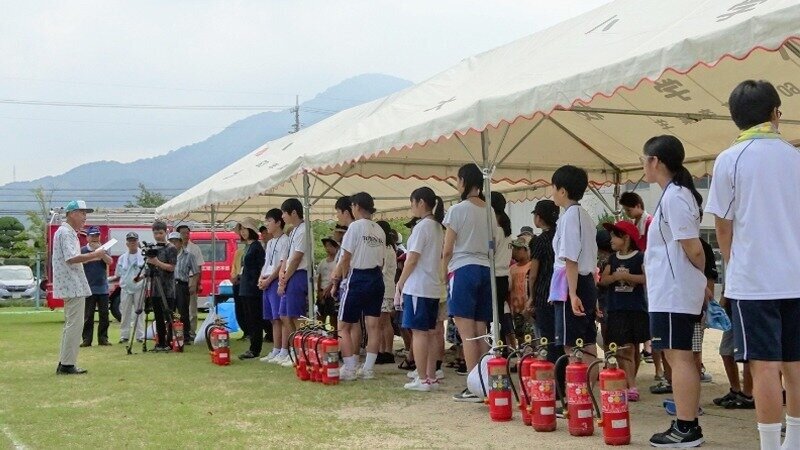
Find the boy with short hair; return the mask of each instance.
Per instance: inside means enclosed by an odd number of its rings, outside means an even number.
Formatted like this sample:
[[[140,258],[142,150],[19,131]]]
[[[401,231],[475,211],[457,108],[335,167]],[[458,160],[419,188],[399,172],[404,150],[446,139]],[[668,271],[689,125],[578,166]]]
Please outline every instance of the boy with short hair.
[[[592,362],[596,353],[596,338],[595,311],[597,299],[597,292],[594,276],[597,260],[596,230],[594,221],[586,210],[579,204],[588,186],[588,176],[585,170],[571,165],[565,165],[556,170],[551,178],[554,190],[553,201],[565,211],[558,221],[553,244],[555,255],[550,301],[555,303],[555,312],[556,344],[565,346],[565,352],[570,354],[577,341],[582,339],[587,364]]]
[[[631,219],[636,226],[641,237],[641,242],[637,243],[641,251],[645,251],[647,231],[652,221],[652,217],[645,209],[644,203],[641,196],[634,192],[625,192],[620,197],[619,202],[626,216]]]

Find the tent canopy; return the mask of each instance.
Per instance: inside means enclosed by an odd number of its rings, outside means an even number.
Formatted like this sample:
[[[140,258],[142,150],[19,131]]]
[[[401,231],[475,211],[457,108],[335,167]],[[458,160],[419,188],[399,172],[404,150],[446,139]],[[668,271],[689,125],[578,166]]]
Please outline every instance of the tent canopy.
[[[778,89],[783,100],[781,132],[790,140],[800,140],[800,6],[796,0],[676,0],[668,3],[619,0],[499,48],[469,58],[424,82],[387,97],[342,112],[300,132],[272,141],[160,207],[158,215],[179,218],[193,211],[203,213],[214,204],[222,217],[263,214],[266,207],[303,192],[298,175],[305,171],[312,173],[311,198],[317,198],[315,212],[329,213],[334,197],[363,190],[375,195],[380,211],[404,210],[410,190],[428,184],[444,197],[455,195],[454,176],[463,163],[475,161],[482,165],[481,130],[487,143],[494,190],[505,191],[511,201],[539,197],[556,167],[568,163],[586,168],[594,185],[638,180],[641,174],[639,159],[643,142],[654,135],[673,134],[685,143],[688,169],[698,177],[710,173],[715,156],[729,145],[738,132],[728,116],[727,99],[734,86],[746,78],[769,79]]]

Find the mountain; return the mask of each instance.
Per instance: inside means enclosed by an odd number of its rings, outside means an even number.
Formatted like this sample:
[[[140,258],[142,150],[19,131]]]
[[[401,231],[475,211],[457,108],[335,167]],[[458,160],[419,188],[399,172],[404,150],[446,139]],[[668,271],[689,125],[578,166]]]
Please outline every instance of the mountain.
[[[222,131],[200,142],[184,146],[160,156],[123,163],[112,161],[101,161],[84,164],[57,176],[49,176],[31,181],[9,183],[0,187],[0,203],[10,199],[2,193],[12,192],[1,188],[13,188],[19,194],[19,189],[33,189],[39,187],[59,189],[58,199],[70,198],[70,191],[97,206],[119,207],[121,203],[113,200],[132,200],[133,191],[120,193],[118,198],[111,198],[112,190],[104,193],[105,202],[91,200],[91,193],[80,191],[87,188],[93,191],[105,189],[136,188],[139,183],[153,187],[164,186],[163,180],[168,179],[170,186],[191,187],[230,164],[264,143],[285,135],[294,124],[294,115],[288,110],[284,111],[259,113],[233,123]],[[383,74],[362,74],[339,83],[300,105],[302,126],[307,127],[329,116],[326,112],[343,110],[396,92],[411,85],[410,81]],[[17,203],[14,209],[23,210],[36,209],[36,203]],[[326,110],[322,114],[316,113],[303,114],[303,108]],[[179,161],[183,170],[175,173],[174,168]],[[130,176],[120,183],[122,173]]]

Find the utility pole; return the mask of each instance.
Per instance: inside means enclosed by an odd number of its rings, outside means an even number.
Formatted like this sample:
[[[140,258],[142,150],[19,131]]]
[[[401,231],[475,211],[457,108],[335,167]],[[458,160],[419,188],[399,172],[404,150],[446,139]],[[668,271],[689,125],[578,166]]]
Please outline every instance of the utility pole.
[[[298,132],[300,128],[299,103],[299,95],[296,95],[296,102],[295,107],[291,109],[291,112],[293,112],[295,117],[295,122],[291,131],[290,130],[290,134]]]

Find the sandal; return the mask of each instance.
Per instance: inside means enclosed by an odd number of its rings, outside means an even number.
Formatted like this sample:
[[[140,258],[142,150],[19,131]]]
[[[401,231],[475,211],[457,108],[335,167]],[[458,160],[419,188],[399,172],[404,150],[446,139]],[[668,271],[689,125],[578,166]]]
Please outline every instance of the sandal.
[[[408,359],[404,359],[398,366],[398,369],[402,370],[411,371],[416,370],[416,365],[414,361],[413,360],[409,361]]]

